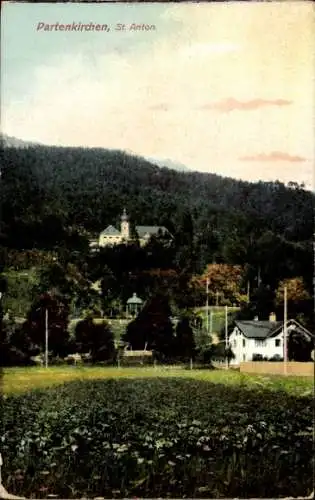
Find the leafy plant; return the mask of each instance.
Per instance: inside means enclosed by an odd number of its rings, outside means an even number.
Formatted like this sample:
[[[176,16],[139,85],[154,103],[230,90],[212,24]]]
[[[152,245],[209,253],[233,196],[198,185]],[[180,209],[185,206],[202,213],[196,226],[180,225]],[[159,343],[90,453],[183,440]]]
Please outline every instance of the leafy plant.
[[[5,463],[5,485],[12,493],[39,498],[54,494],[64,498],[102,496],[106,498],[144,497],[264,497],[299,496],[308,494],[312,487],[312,459],[313,455],[311,395],[297,397],[279,389],[275,399],[275,392],[267,389],[268,381],[247,388],[245,378],[242,385],[213,384],[199,380],[174,378],[128,379],[119,380],[77,381],[45,391],[32,391],[21,395],[5,397],[3,404],[1,447]]]

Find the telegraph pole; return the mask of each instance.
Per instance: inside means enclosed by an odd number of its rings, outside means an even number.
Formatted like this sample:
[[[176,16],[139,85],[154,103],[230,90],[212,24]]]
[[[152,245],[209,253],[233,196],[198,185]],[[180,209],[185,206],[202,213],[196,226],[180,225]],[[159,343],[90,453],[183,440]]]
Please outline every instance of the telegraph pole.
[[[284,318],[283,337],[284,359],[284,375],[287,375],[287,288],[285,285],[284,290]]]
[[[45,368],[48,368],[48,310],[46,307],[45,312]]]
[[[213,327],[213,312],[211,308],[210,313],[210,335],[212,335]]]
[[[209,280],[207,276],[206,285],[206,329],[207,335],[209,332],[209,296],[208,298],[209,290]]]
[[[228,307],[226,304],[225,309],[225,341],[226,359],[226,369],[228,369]]]

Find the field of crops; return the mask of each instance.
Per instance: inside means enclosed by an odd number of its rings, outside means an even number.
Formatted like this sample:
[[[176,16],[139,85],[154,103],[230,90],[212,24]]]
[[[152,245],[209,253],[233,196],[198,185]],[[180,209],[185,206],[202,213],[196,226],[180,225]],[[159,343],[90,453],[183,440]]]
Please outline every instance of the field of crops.
[[[5,486],[11,493],[35,498],[46,498],[50,495],[57,495],[62,498],[74,498],[102,496],[108,498],[137,497],[205,498],[242,497],[272,497],[308,495],[312,490],[313,427],[312,422],[312,381],[290,378],[252,377],[233,372],[177,370],[86,368],[59,368],[52,369],[6,369],[4,376],[5,397],[3,401],[1,449],[4,459],[3,477]],[[43,386],[39,381],[45,379],[46,372],[46,388],[29,389]]]

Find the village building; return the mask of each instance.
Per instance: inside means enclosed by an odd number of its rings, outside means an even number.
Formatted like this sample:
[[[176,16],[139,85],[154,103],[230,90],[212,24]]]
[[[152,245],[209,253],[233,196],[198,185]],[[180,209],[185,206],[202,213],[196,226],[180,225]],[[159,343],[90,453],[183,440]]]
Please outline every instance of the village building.
[[[104,229],[100,234],[97,243],[95,240],[90,244],[91,248],[99,247],[99,248],[127,243],[133,240],[131,233],[129,218],[124,208],[121,220],[120,230],[111,225]],[[136,235],[141,246],[146,245],[152,236],[165,235],[172,236],[164,226],[143,226],[137,225],[135,228]]]
[[[282,360],[284,357],[284,321],[276,321],[275,315],[271,314],[268,321],[260,321],[257,317],[251,321],[236,321],[234,328],[229,338],[230,346],[234,354],[235,358],[231,360],[231,365],[238,365],[242,362],[248,361],[269,360]],[[311,352],[313,343],[313,338],[312,334],[295,320],[291,319],[286,322],[287,336],[287,347],[288,347],[292,333],[309,343],[310,352]]]

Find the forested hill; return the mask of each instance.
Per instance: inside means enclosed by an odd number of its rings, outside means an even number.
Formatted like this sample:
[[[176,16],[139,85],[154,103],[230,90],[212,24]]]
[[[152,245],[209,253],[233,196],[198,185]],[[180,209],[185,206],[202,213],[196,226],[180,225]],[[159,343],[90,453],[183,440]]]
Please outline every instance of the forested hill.
[[[55,246],[75,231],[82,234],[86,231],[90,234],[97,233],[109,224],[117,224],[124,206],[136,224],[150,225],[157,224],[166,226],[174,234],[181,234],[183,242],[192,241],[199,260],[199,267],[211,260],[232,261],[243,264],[255,258],[257,244],[265,251],[264,258],[268,258],[269,252],[276,252],[285,244],[290,258],[294,259],[305,251],[309,252],[313,228],[312,219],[314,200],[313,194],[294,184],[289,188],[280,183],[251,183],[218,176],[194,172],[180,172],[155,166],[143,159],[122,152],[102,149],[66,148],[37,145],[26,148],[6,147],[2,153],[2,239],[7,247],[20,248]]]

